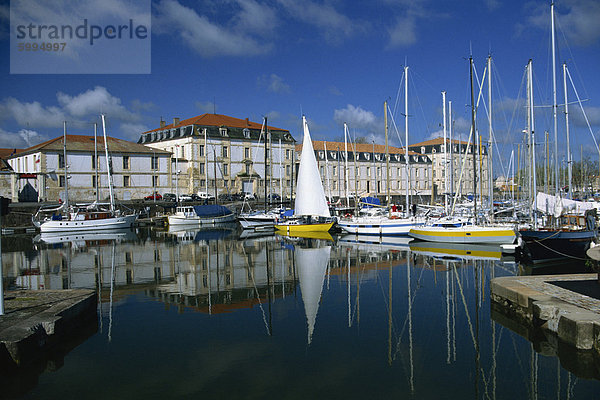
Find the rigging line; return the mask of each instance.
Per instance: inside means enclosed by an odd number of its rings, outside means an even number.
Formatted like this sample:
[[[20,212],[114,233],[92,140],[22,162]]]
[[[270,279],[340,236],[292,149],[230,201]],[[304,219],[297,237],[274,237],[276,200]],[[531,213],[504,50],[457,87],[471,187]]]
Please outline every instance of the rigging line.
[[[575,59],[572,51],[567,40],[564,30],[561,28],[558,20],[555,14],[555,22],[557,25],[563,37],[564,43],[567,49],[570,56],[571,63],[570,64],[574,66],[576,71],[580,82],[583,84],[583,79],[581,74],[574,61]],[[582,85],[584,89],[584,93],[585,97],[590,97],[586,90],[586,86]]]
[[[263,321],[267,330],[267,334],[270,335],[270,333],[266,316],[264,309],[262,306],[262,301],[255,282],[254,277],[253,271],[250,271],[250,265],[249,267],[247,256],[243,244],[242,246],[242,252],[244,257],[244,261],[247,269],[251,278],[252,282],[256,295],[258,301],[259,307],[262,313]],[[268,248],[265,243],[265,253],[268,258]],[[268,287],[267,290],[271,290]]]
[[[391,120],[393,124],[394,128],[399,140],[401,147],[404,147],[404,145],[401,137],[397,126],[394,120],[393,115],[393,114],[390,115],[392,116]],[[388,105],[388,109],[391,114],[391,110],[389,110],[389,106]],[[407,148],[409,147],[407,146],[406,146]]]
[[[598,144],[594,135],[587,116],[584,109],[580,98],[577,89],[576,89],[574,84],[570,73],[568,68],[567,67],[566,71],[572,86],[575,94],[579,103],[580,107],[585,119],[588,128],[596,146],[596,149],[599,153],[600,151]]]
[[[414,80],[411,80],[411,87],[416,95],[415,96],[419,107],[417,108],[420,110],[422,118],[423,118],[422,121],[427,121],[427,119],[425,116],[424,110],[419,95],[419,91],[418,93],[417,88],[414,83]],[[431,135],[431,131],[429,125],[430,124],[425,124],[425,127],[426,133],[428,137]],[[408,145],[407,143],[407,147],[408,149]]]
[[[406,79],[404,71],[405,71],[403,68],[403,71],[400,83],[398,89],[394,106],[394,110],[393,114],[395,114],[400,101],[400,97],[403,92],[404,84],[403,86],[404,79]]]

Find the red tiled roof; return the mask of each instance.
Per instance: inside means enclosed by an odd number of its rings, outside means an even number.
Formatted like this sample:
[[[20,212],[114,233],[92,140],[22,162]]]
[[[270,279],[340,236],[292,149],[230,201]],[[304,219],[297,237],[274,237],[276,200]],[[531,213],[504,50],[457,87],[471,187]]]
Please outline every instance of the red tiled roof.
[[[17,154],[23,151],[23,149],[9,148],[0,148],[0,158],[7,158],[10,156],[14,154]]]
[[[379,154],[383,154],[386,152],[385,145],[362,143],[352,144],[348,143],[347,148],[348,152],[352,152],[355,146],[357,152],[362,153],[370,153],[374,152]],[[328,151],[338,150],[343,151],[345,150],[345,144],[342,142],[316,141],[312,141],[314,150],[325,150],[325,143]],[[389,154],[404,154],[405,152],[404,148],[389,146]],[[302,150],[302,144],[296,144],[295,150],[298,152]],[[419,153],[413,151],[409,151],[409,155],[418,155]]]
[[[247,119],[241,119],[219,114],[211,114],[207,113],[198,116],[182,120],[177,124],[171,124],[142,133],[147,133],[169,129],[192,125],[215,126],[223,126],[235,128],[242,128],[256,129],[260,130],[262,127],[262,123],[258,123],[250,121]],[[287,131],[287,130],[274,127],[268,126],[269,130]]]
[[[109,150],[110,152],[119,153],[143,153],[166,154],[170,154],[170,152],[151,148],[143,145],[112,137],[107,137]],[[66,134],[67,151],[94,151],[94,136],[86,135],[76,135]],[[62,151],[63,147],[63,135],[20,151],[15,154],[11,158],[44,150],[49,151]],[[103,151],[104,141],[103,136],[98,136],[97,141],[98,152]]]

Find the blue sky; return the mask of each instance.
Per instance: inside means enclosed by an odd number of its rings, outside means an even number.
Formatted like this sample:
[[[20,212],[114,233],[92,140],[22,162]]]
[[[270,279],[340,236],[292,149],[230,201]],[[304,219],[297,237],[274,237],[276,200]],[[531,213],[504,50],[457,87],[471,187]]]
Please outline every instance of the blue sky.
[[[525,96],[523,76],[528,59],[533,58],[535,105],[552,104],[550,54],[550,1],[483,0],[479,2],[419,0],[377,0],[361,2],[330,0],[239,0],[211,1],[161,0],[152,2],[152,74],[131,75],[21,75],[9,73],[9,4],[5,1],[0,7],[0,147],[25,147],[62,134],[62,120],[68,120],[71,133],[91,133],[90,123],[103,111],[110,122],[110,135],[136,141],[140,132],[158,127],[160,116],[169,122],[174,117],[187,118],[211,111],[259,122],[267,114],[271,125],[287,129],[300,141],[300,114],[307,114],[314,139],[335,140],[343,137],[343,121],[347,122],[353,135],[383,143],[383,101],[389,99],[391,108],[399,108],[394,117],[403,137],[403,65],[409,65],[409,133],[412,144],[441,134],[442,110],[441,90],[445,90],[453,106],[456,133],[468,133],[470,111],[468,55],[472,53],[480,80],[488,53],[493,57],[494,132],[504,155],[509,154],[512,144],[520,141],[525,122],[523,104]],[[600,1],[585,0],[557,0],[558,62],[566,61],[596,137],[600,136],[600,23]],[[575,159],[579,159],[581,145],[585,153],[598,159],[590,133],[576,103],[571,105],[572,146]],[[539,142],[543,142],[543,130],[553,131],[548,107],[535,109]],[[480,134],[487,140],[487,117],[479,113]],[[48,2],[53,10],[70,9],[66,0]],[[564,156],[564,118],[559,118],[560,149]],[[559,103],[563,103],[562,78],[559,73]],[[98,2],[98,7],[108,7],[119,0]],[[391,132],[392,144],[400,144],[395,132]],[[569,89],[570,102],[575,100],[574,93]]]

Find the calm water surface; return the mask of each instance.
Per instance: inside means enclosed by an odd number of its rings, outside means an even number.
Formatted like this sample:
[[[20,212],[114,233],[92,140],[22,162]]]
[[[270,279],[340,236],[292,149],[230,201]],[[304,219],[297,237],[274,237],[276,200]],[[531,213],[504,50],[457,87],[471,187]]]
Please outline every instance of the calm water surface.
[[[494,277],[519,274],[518,265],[500,260],[496,249],[483,246],[471,249],[442,249],[398,239],[382,244],[357,243],[354,237],[336,237],[334,241],[284,238],[279,236],[243,237],[231,229],[194,232],[163,232],[145,231],[77,237],[48,237],[2,243],[4,275],[10,286],[34,289],[90,288],[101,292],[97,319],[59,358],[17,376],[3,379],[2,397],[23,398],[141,399],[156,398],[266,398],[289,399],[328,398],[374,398],[569,399],[600,398],[600,381],[589,379],[548,352],[505,327],[511,323],[490,315],[489,280]]]

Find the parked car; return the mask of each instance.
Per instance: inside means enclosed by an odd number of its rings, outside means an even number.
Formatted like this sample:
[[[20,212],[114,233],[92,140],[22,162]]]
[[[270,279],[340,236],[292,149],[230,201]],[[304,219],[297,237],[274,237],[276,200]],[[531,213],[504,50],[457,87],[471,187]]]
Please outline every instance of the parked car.
[[[163,201],[176,201],[176,197],[175,194],[171,193],[165,193],[162,197]]]
[[[197,194],[200,200],[213,200],[215,199],[214,195],[211,194],[206,192],[198,192]]]
[[[182,202],[188,202],[193,200],[192,196],[187,194],[181,194],[183,195],[179,195],[179,201]]]
[[[152,194],[144,197],[144,200],[162,200],[162,195],[157,192],[156,192]]]

